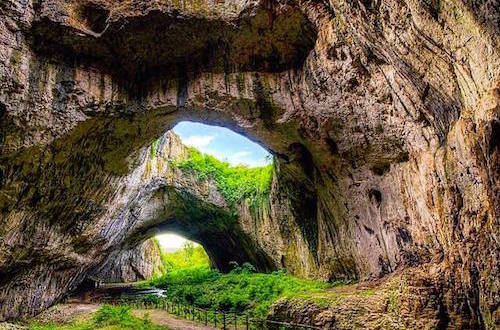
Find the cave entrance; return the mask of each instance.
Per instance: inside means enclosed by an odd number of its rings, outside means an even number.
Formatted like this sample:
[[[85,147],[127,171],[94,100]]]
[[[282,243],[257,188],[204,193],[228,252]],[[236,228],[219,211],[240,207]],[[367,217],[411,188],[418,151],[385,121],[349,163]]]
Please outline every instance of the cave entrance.
[[[228,128],[190,121],[181,121],[174,126],[171,131],[179,137],[183,145],[189,148],[189,154],[187,164],[182,169],[196,177],[197,184],[203,185],[206,179],[213,180],[213,185],[221,194],[232,214],[229,218],[234,218],[234,214],[239,213],[237,209],[245,199],[258,199],[262,192],[270,186],[272,163],[272,157],[270,153],[258,144]],[[205,227],[207,217],[194,212],[189,219],[190,224],[183,224],[175,221],[164,228],[168,231],[170,228],[176,234],[168,234],[164,236],[174,244],[187,244],[187,248],[191,247],[190,242],[196,242],[205,249],[212,266],[223,272],[229,271],[233,262],[239,263],[248,262],[255,264],[260,269],[269,270],[269,262],[258,260],[260,255],[254,253],[251,241],[241,230],[240,226],[233,226],[230,219],[216,215],[215,224]],[[208,208],[201,213],[212,213]],[[201,225],[192,225],[203,221]],[[203,254],[199,250],[200,258]]]
[[[115,290],[114,285],[135,282],[157,278],[171,271],[200,268],[216,270],[225,274],[239,266],[246,265],[259,272],[271,272],[282,266],[261,247],[251,224],[258,220],[262,212],[269,212],[269,197],[273,175],[273,160],[271,154],[258,144],[228,128],[189,121],[180,121],[171,129],[143,148],[138,158],[141,163],[130,175],[137,183],[136,189],[124,190],[122,197],[127,196],[128,204],[127,211],[118,216],[127,218],[126,237],[110,254],[87,275],[85,284],[76,291],[84,294],[94,291],[92,295],[118,296],[129,289],[128,284]]]
[[[172,181],[167,189],[160,189],[158,194],[151,198],[157,200],[152,205],[163,204],[166,211],[161,210],[158,218],[165,219],[154,227],[156,237],[168,250],[181,249],[186,243],[190,248],[190,242],[196,242],[195,247],[203,246],[211,266],[223,272],[231,270],[232,261],[237,263],[250,262],[262,270],[269,270],[273,268],[263,253],[255,252],[255,242],[243,228],[236,218],[243,204],[253,202],[268,192],[272,176],[272,157],[269,152],[253,141],[227,128],[189,121],[180,121],[161,138],[154,142],[151,168],[158,167],[158,159],[166,159],[166,164],[159,168],[172,167],[167,177]],[[205,252],[198,251],[200,259]]]
[[[180,235],[173,233],[165,233],[154,236],[160,250],[161,260],[161,268],[164,273],[176,270],[202,267],[203,268],[207,268],[211,266],[211,263],[208,255],[202,245],[194,241],[192,241]]]
[[[151,258],[152,238],[156,238],[156,243],[168,254],[185,248],[184,259],[180,266],[185,267],[206,265],[223,272],[230,272],[236,262],[239,266],[245,263],[252,264],[256,270],[265,272],[274,270],[279,266],[258,244],[256,235],[245,224],[253,223],[259,207],[270,209],[263,204],[268,203],[273,173],[272,157],[269,152],[256,143],[227,128],[188,121],[181,121],[168,131],[154,140],[141,151],[140,165],[130,176],[137,180],[137,190],[125,190],[123,194],[130,194],[127,212],[118,216],[128,218],[126,239],[115,250],[103,264],[96,268],[95,276],[111,282],[129,282],[146,278],[137,263]],[[169,268],[168,261],[162,268]],[[174,264],[180,260],[169,260]],[[133,276],[120,276],[125,273]],[[193,259],[188,255],[191,251]]]

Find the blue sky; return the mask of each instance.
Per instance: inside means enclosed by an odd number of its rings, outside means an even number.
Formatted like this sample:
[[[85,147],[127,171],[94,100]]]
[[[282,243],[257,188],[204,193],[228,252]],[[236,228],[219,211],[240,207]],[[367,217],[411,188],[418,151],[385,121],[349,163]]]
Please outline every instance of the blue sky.
[[[266,165],[270,163],[272,158],[268,152],[259,145],[240,135],[226,128],[198,123],[185,121],[187,122],[181,122],[172,129],[181,139],[184,144],[194,147],[203,152],[211,155],[221,160],[226,161],[232,165],[244,164],[252,167]],[[186,241],[184,237],[171,233],[163,234],[156,236],[162,248],[170,251],[180,249]]]
[[[244,164],[251,167],[267,165],[271,162],[271,157],[267,150],[243,136],[236,133],[224,127],[212,126],[199,123],[185,121],[176,125],[173,130],[181,139],[184,144],[194,147],[203,152],[211,155],[221,160],[226,161],[232,165]]]

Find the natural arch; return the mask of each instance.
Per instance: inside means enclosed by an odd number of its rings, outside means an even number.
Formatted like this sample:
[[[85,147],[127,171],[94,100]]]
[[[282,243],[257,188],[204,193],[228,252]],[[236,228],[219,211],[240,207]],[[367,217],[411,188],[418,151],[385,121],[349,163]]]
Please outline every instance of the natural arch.
[[[230,262],[234,261],[240,263],[249,262],[262,272],[274,270],[278,267],[268,254],[260,247],[252,233],[246,232],[240,217],[228,203],[212,179],[199,179],[196,173],[185,172],[175,166],[173,162],[179,162],[188,157],[188,150],[174,133],[168,132],[156,141],[151,147],[146,149],[142,165],[138,167],[138,173],[129,174],[140,177],[139,188],[140,192],[132,197],[121,214],[120,224],[127,223],[126,232],[119,242],[122,249],[128,250],[159,233],[166,232],[174,232],[203,245],[211,260],[218,269],[225,272],[230,270]],[[244,200],[238,207],[244,210],[246,214],[251,213]],[[116,228],[108,230],[116,232]]]
[[[189,202],[179,190],[151,177],[144,181],[152,143],[179,121],[189,119],[226,126],[266,146],[277,157],[269,211],[263,208],[252,224],[241,207],[239,224],[258,254],[243,258],[268,259],[263,268],[284,267],[297,275],[321,278],[374,278],[405,269],[410,273],[402,297],[427,289],[436,300],[432,315],[465,327],[493,328],[498,321],[498,204],[498,148],[494,148],[498,119],[499,35],[494,23],[500,14],[488,10],[488,1],[472,6],[466,1],[447,2],[438,8],[416,1],[326,3],[317,1],[236,3],[223,5],[189,2],[182,9],[138,0],[122,7],[108,1],[72,1],[67,7],[56,1],[22,2],[10,0],[0,7],[1,22],[0,131],[0,319],[33,314],[49,306],[73,288],[107,256],[126,243],[144,239],[150,229],[169,219],[185,230],[181,206],[172,210],[174,217],[149,217],[165,193],[183,206]],[[222,215],[226,209],[210,202],[201,208]],[[250,244],[240,234],[235,245]],[[189,191],[189,182],[183,182],[182,189]]]

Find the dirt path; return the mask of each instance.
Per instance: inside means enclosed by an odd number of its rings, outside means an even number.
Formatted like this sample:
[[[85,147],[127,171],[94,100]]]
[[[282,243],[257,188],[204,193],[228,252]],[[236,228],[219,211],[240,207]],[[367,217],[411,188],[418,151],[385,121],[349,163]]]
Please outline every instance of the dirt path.
[[[52,307],[39,315],[32,320],[39,324],[47,324],[51,323],[62,324],[72,321],[81,321],[90,319],[92,316],[101,306],[100,304],[67,303],[65,304],[59,304]],[[167,326],[173,330],[215,330],[215,328],[198,324],[198,323],[186,320],[167,313],[166,311],[157,309],[132,309],[132,315],[142,318],[147,313],[150,319],[153,324]],[[0,323],[0,329],[3,329],[1,325]]]
[[[141,309],[137,310],[132,310],[133,315],[143,318],[146,313],[150,316],[149,317],[153,324],[159,325],[163,325],[167,326],[173,330],[215,330],[215,328],[208,326],[201,325],[197,323],[182,319],[170,314],[163,310],[151,309],[144,310]]]

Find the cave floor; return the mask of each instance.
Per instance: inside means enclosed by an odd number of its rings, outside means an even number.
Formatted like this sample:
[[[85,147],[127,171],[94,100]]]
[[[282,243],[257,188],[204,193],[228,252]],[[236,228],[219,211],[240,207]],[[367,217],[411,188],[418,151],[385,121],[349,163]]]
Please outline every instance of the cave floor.
[[[90,319],[95,312],[101,307],[101,304],[95,303],[62,303],[53,306],[30,320],[29,321],[30,323],[43,324],[63,324],[75,321],[76,322],[81,322]]]

